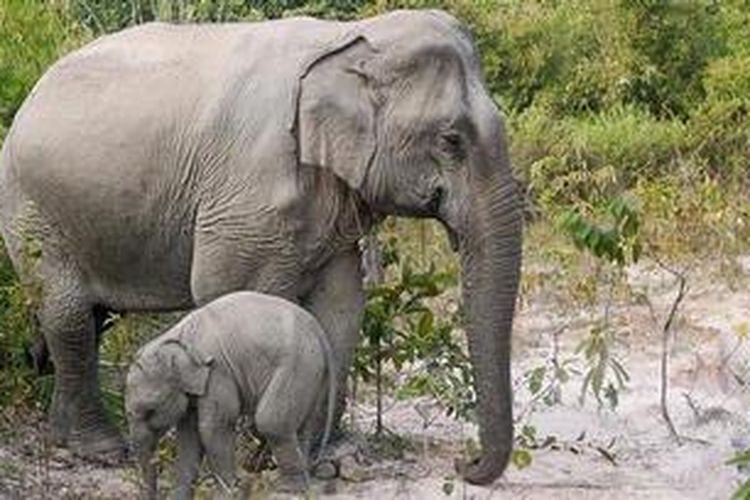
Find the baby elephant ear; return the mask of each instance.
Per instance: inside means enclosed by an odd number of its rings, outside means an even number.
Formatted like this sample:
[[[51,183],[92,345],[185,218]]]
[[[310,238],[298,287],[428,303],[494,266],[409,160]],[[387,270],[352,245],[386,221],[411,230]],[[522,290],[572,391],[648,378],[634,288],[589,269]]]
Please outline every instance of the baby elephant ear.
[[[211,358],[202,359],[191,354],[189,350],[179,342],[170,342],[169,345],[170,352],[170,362],[173,374],[176,378],[182,390],[189,395],[202,396],[206,393],[208,381],[210,374],[212,362]]]

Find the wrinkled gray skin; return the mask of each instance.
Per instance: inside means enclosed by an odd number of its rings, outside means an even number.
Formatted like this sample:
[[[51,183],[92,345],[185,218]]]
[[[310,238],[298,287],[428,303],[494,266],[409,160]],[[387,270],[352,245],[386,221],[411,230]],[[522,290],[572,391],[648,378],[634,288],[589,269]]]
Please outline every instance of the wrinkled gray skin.
[[[50,421],[54,439],[86,455],[100,455],[122,446],[119,436],[103,415],[97,379],[97,340],[105,311],[161,311],[199,306],[224,293],[245,288],[290,298],[315,314],[328,335],[343,381],[351,364],[364,304],[356,240],[378,219],[389,214],[442,220],[461,257],[468,343],[475,377],[482,456],[473,463],[461,465],[468,481],[488,484],[504,471],[512,447],[510,341],[521,258],[521,221],[518,192],[510,169],[503,122],[483,85],[478,52],[467,32],[449,14],[433,11],[404,11],[347,24],[302,18],[252,24],[185,26],[150,24],[107,36],[62,59],[45,74],[18,113],[4,146],[0,176],[0,214],[3,235],[16,268],[27,282],[36,278],[44,289],[38,317],[56,369]],[[38,265],[25,265],[26,246],[42,249]]]
[[[277,461],[285,487],[297,491],[305,489],[308,483],[309,463],[306,454],[313,430],[310,418],[316,406],[328,408],[322,448],[327,444],[333,416],[336,387],[331,371],[332,356],[324,333],[316,319],[302,308],[281,298],[250,292],[237,292],[224,296],[189,314],[167,332],[150,342],[140,350],[128,374],[126,389],[126,410],[136,456],[143,472],[146,498],[157,498],[157,471],[153,457],[159,440],[167,430],[177,425],[178,455],[176,470],[177,483],[172,498],[192,498],[194,485],[204,453],[225,494],[230,492],[235,480],[234,447],[235,423],[240,415],[250,415],[256,433],[268,442]]]

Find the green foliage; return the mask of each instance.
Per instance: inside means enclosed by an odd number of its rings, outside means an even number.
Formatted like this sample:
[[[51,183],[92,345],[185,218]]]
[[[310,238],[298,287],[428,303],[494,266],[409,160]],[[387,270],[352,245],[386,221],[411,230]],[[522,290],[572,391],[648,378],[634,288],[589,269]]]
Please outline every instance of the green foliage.
[[[511,460],[515,467],[520,470],[525,468],[531,465],[533,459],[530,451],[524,448],[515,448],[512,452],[511,456]]]
[[[720,9],[716,3],[648,1],[627,0],[619,4],[621,28],[626,34],[635,56],[632,62],[631,77],[627,82],[625,100],[643,105],[656,116],[663,117],[677,116],[684,118],[690,115],[690,108],[705,96],[701,78],[695,78],[704,71],[710,59],[724,53],[725,40],[720,30]]]
[[[16,0],[3,0],[0,9],[0,127],[8,129],[15,113],[36,81],[50,64],[67,52],[83,43],[86,39],[86,35],[61,5],[55,2]]]
[[[430,394],[445,404],[448,413],[467,418],[475,403],[470,366],[464,348],[455,338],[455,332],[460,323],[460,311],[456,310],[442,318],[438,317],[430,306],[430,302],[441,298],[448,287],[455,286],[456,276],[449,272],[438,272],[432,264],[424,271],[416,270],[411,259],[400,254],[395,237],[383,241],[383,265],[387,278],[385,282],[370,287],[367,292],[368,298],[363,324],[364,343],[359,347],[356,354],[353,375],[367,382],[374,381],[380,384],[384,375],[383,368],[389,366],[397,372],[407,371],[406,376],[399,377],[396,395],[402,397]],[[420,369],[412,371],[416,365]]]
[[[357,10],[367,2],[363,0],[189,0],[133,0],[129,2],[114,2],[106,0],[71,0],[70,7],[73,17],[77,19],[93,33],[100,34],[117,31],[129,26],[151,21],[164,21],[181,23],[190,22],[223,22],[254,21],[301,15],[307,15],[335,19],[349,19],[355,17]]]
[[[740,185],[722,182],[695,165],[686,165],[684,169],[677,170],[674,174],[649,182],[640,182],[632,192],[640,201],[643,213],[649,215],[643,219],[642,240],[651,247],[650,252],[657,252],[662,257],[673,261],[689,259],[697,260],[712,257],[730,257],[744,251],[750,242],[750,200],[743,194],[744,188]]]
[[[747,103],[750,99],[750,55],[744,55],[742,56],[731,56],[715,59],[708,65],[703,82],[709,98],[713,100],[739,100]]]
[[[617,198],[606,203],[604,211],[613,220],[609,227],[602,227],[584,218],[578,211],[570,210],[564,212],[560,219],[560,226],[572,239],[577,249],[590,251],[596,258],[621,268],[629,263],[637,262],[641,252],[642,245],[640,240],[641,215],[627,199]],[[584,405],[587,392],[593,393],[600,407],[603,403],[602,396],[608,401],[610,409],[614,410],[619,404],[619,394],[630,378],[622,363],[614,356],[613,349],[616,339],[616,333],[609,323],[609,315],[605,312],[604,319],[592,327],[588,335],[575,350],[576,354],[582,353],[586,367],[581,387],[580,403]]]
[[[732,495],[731,500],[750,500],[750,479],[746,480]]]
[[[32,312],[31,303],[25,290],[17,280],[13,272],[7,255],[0,248],[0,408],[12,405],[18,407],[33,408],[38,404],[44,408],[49,404],[52,388],[52,376],[37,377],[31,365],[30,352],[33,342],[38,334]]]
[[[585,372],[582,384],[580,399],[581,404],[585,403],[586,393],[592,392],[600,406],[603,404],[602,395],[609,404],[610,409],[614,410],[619,404],[619,391],[625,388],[630,378],[628,373],[621,362],[613,355],[612,348],[616,341],[615,332],[604,322],[593,326],[588,337],[583,340],[576,349],[576,353],[582,353],[589,369]]]
[[[577,360],[572,357],[567,358],[561,361],[554,356],[546,362],[528,370],[524,375],[524,379],[528,390],[533,400],[540,400],[548,406],[553,406],[562,402],[562,386],[569,382],[572,376],[579,373],[575,366]]]
[[[264,19],[270,12],[283,12],[284,5],[297,4],[301,2],[250,2],[242,0],[227,0],[223,1],[205,0],[134,0],[130,2],[115,2],[104,0],[71,0],[70,9],[73,16],[93,33],[100,34],[117,31],[129,26],[152,21],[185,22],[217,22],[254,21]]]
[[[618,198],[609,202],[606,206],[606,212],[613,219],[613,223],[608,227],[601,227],[588,220],[575,209],[565,211],[560,218],[559,226],[569,234],[578,249],[590,251],[596,257],[621,266],[629,262],[636,262],[640,256],[642,246],[639,239],[640,215],[634,207],[626,199]]]
[[[750,449],[748,449],[736,454],[736,455],[726,462],[726,465],[735,466],[742,469],[750,466]],[[746,500],[750,499],[750,478],[748,478],[733,492],[731,499],[734,500]]]

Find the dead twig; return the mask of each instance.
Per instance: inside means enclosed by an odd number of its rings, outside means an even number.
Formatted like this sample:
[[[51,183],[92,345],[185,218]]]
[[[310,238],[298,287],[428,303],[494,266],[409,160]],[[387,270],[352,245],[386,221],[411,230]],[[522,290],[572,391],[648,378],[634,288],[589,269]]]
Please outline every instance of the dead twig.
[[[678,285],[678,289],[677,294],[670,307],[669,312],[662,326],[662,345],[660,369],[660,403],[661,413],[671,436],[676,440],[678,444],[682,444],[683,440],[678,433],[669,413],[668,402],[669,380],[668,381],[671,342],[673,341],[673,324],[680,306],[685,298],[687,291],[687,275],[688,269],[678,270],[666,264],[657,257],[652,258],[660,268],[668,272],[677,279]],[[653,321],[658,324],[655,312],[650,300],[647,301]]]

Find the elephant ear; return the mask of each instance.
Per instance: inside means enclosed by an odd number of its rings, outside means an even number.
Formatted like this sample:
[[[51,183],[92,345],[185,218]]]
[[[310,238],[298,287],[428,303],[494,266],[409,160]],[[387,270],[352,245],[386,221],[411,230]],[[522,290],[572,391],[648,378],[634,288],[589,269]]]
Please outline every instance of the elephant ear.
[[[375,102],[371,77],[366,71],[367,61],[372,58],[374,51],[363,36],[357,38],[319,57],[309,66],[301,78],[297,106],[297,127],[300,163],[327,168],[354,189],[359,189],[365,180],[368,168],[375,151]]]
[[[167,351],[166,355],[168,360],[172,376],[176,379],[181,389],[187,394],[197,396],[203,396],[206,392],[211,369],[213,362],[213,358],[199,356],[191,347],[175,339],[163,344],[163,348]]]

